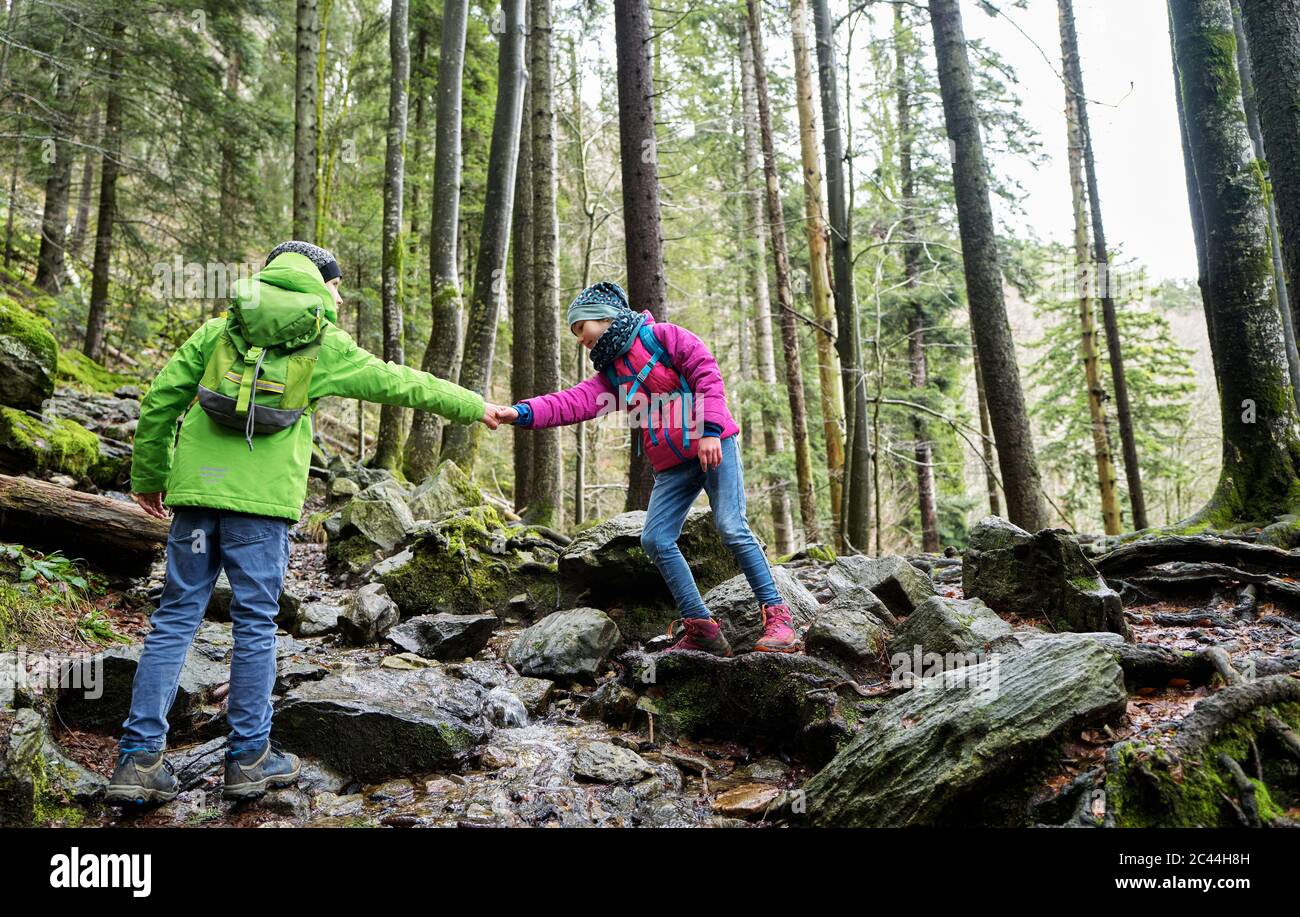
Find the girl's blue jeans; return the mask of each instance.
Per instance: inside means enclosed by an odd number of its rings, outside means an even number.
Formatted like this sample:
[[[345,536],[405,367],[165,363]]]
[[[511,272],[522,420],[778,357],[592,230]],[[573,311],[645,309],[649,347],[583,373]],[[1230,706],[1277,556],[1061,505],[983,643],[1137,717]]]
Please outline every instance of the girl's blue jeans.
[[[761,546],[747,524],[743,470],[734,435],[721,440],[722,462],[706,474],[695,459],[656,473],[641,541],[642,547],[661,572],[683,618],[698,618],[710,616],[691,571],[677,544],[689,509],[702,490],[708,495],[715,525],[723,542],[733,555],[749,583],[757,600],[765,606],[784,602],[775,586],[770,568]]]
[[[157,751],[164,747],[168,728],[167,715],[176,697],[180,673],[195,634],[201,622],[220,570],[224,567],[232,590],[231,613],[233,638],[227,718],[230,729],[226,752],[233,755],[261,748],[269,737],[272,718],[271,697],[276,676],[276,619],[289,552],[289,520],[200,507],[177,507],[174,511],[166,551],[166,581],[159,608],[154,612],[134,680],[131,705],[120,746],[123,751],[137,749]]]

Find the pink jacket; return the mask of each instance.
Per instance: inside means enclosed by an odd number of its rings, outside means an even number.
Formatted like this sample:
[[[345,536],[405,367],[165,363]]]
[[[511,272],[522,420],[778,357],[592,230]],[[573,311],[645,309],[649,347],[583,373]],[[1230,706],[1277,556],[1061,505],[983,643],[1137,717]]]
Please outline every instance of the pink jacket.
[[[531,428],[543,428],[573,424],[593,419],[620,407],[633,412],[633,420],[642,430],[643,451],[657,472],[696,458],[700,438],[708,431],[723,438],[735,435],[740,429],[727,408],[725,388],[717,362],[703,341],[686,328],[666,322],[658,324],[647,310],[645,325],[651,327],[672,367],[656,364],[629,400],[627,394],[633,383],[622,382],[617,393],[604,373],[597,373],[572,388],[523,400],[532,411]],[[615,359],[615,370],[619,376],[636,376],[652,356],[637,338],[626,354]],[[678,373],[686,382],[694,396],[687,400],[678,395]]]

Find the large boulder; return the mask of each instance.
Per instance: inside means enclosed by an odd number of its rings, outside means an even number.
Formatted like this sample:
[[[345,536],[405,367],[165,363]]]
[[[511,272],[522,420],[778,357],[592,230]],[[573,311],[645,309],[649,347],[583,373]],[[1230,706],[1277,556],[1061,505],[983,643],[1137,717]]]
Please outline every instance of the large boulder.
[[[852,664],[865,664],[876,660],[883,652],[888,634],[888,613],[879,599],[864,590],[870,601],[856,601],[838,595],[817,611],[815,619],[805,635],[805,650],[811,655]]]
[[[408,509],[415,520],[434,520],[445,514],[469,507],[482,505],[486,502],[482,493],[456,462],[448,460],[442,462],[435,472],[414,488],[407,500]]]
[[[0,406],[0,473],[44,475],[64,474],[80,481],[89,481],[100,486],[111,487],[121,483],[129,466],[129,460],[119,448],[115,454],[102,450],[99,436],[72,420],[49,414],[37,414],[6,406]]]
[[[983,652],[994,641],[1011,633],[1012,627],[979,599],[964,600],[935,596],[923,603],[905,621],[889,642],[888,648],[891,657],[900,654],[910,657],[917,652],[924,654],[966,654]]]
[[[762,634],[762,619],[760,607],[745,576],[741,574],[718,585],[704,595],[704,602],[719,623],[726,638],[736,653],[750,652]],[[791,608],[796,629],[802,630],[812,623],[820,609],[818,601],[787,567],[778,565],[772,567],[773,578],[778,591]]]
[[[388,642],[402,652],[411,652],[423,657],[441,660],[460,659],[473,656],[485,647],[500,620],[494,615],[469,615],[439,614],[418,616],[407,620],[391,629],[386,636]]]
[[[294,688],[282,699],[275,716],[274,734],[288,749],[316,758],[348,777],[366,780],[454,767],[487,736],[488,728],[481,719],[485,690],[475,682],[452,677],[438,668],[407,670],[377,668],[354,672],[345,672]]]
[[[392,551],[415,529],[415,520],[405,500],[405,491],[394,481],[382,481],[359,492],[342,510],[343,536],[359,533],[385,551]]]
[[[609,608],[618,607],[628,626],[628,637],[641,637],[643,629],[658,633],[665,608],[672,610],[672,597],[658,569],[640,545],[646,514],[642,510],[617,515],[577,534],[558,559],[558,572],[564,600]],[[739,572],[733,557],[723,544],[713,525],[711,511],[697,508],[688,512],[678,544],[702,593]],[[653,618],[653,626],[642,627],[638,623],[642,617]]]
[[[724,658],[700,652],[680,651],[649,654],[637,650],[623,655],[625,686],[642,694],[638,705],[653,716],[656,732],[671,739],[688,738],[770,742],[805,754],[814,761],[824,762],[870,711],[875,701],[861,697],[853,690],[854,678],[834,664],[799,654],[750,653]]]
[[[836,595],[860,596],[863,589],[882,601],[894,617],[904,617],[910,614],[922,603],[936,594],[932,580],[926,572],[912,565],[903,557],[892,555],[875,558],[862,555],[839,557],[827,572],[827,581]]]
[[[1082,551],[1077,541],[1062,529],[1047,529],[1033,535],[999,517],[989,516],[974,528],[963,561],[963,588],[967,598],[980,598],[997,612],[1046,619],[1054,630],[1078,632],[1111,631],[1132,639],[1118,593],[1111,589]]]
[[[1121,717],[1128,702],[1122,672],[1112,654],[1096,641],[1051,636],[1019,651],[923,679],[907,693],[882,705],[859,731],[803,789],[808,822],[818,826],[893,827],[920,825],[1013,825],[1023,823],[1029,797],[1039,779],[1056,765],[1061,744],[1083,727]]]
[[[44,399],[53,393],[58,360],[58,345],[46,322],[20,306],[10,298],[0,296],[0,404],[23,409],[39,409]]]
[[[554,563],[560,547],[523,525],[506,525],[491,505],[479,505],[444,515],[431,522],[419,522],[413,540],[405,549],[375,565],[368,576],[383,583],[406,617],[439,613],[478,614],[507,611],[516,595],[524,594],[523,604],[532,610],[554,610],[556,598]]]
[[[521,674],[556,679],[578,679],[593,680],[621,640],[619,629],[612,619],[602,611],[592,608],[577,608],[549,615],[520,633],[508,649],[507,659]]]

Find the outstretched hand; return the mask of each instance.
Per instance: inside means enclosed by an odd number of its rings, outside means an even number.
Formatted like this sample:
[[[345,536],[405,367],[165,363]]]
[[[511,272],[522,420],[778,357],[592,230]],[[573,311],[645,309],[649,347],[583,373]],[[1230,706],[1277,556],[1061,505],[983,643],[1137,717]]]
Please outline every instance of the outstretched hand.
[[[484,414],[481,420],[489,429],[496,430],[501,423],[513,423],[519,413],[513,408],[486,402]]]

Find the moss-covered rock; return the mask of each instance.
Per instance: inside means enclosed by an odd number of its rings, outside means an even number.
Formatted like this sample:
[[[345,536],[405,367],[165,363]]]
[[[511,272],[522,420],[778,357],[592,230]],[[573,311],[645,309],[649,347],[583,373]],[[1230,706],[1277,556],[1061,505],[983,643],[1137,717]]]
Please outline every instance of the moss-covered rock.
[[[443,516],[435,521],[418,524],[411,543],[405,550],[375,565],[370,576],[384,583],[388,592],[401,609],[403,617],[441,613],[476,614],[507,611],[513,598],[524,593],[526,605],[553,611],[555,583],[554,563],[559,549],[542,539],[533,537],[525,525],[507,526],[491,505],[480,505]]]
[[[59,383],[87,392],[111,394],[124,386],[139,386],[141,381],[130,375],[109,370],[80,351],[71,349],[62,349],[59,354],[56,378]]]
[[[0,295],[0,404],[21,408],[38,409],[43,401],[53,393],[54,381],[58,366],[58,345],[46,322],[20,306],[11,298]]]
[[[0,407],[0,471],[13,474],[22,473],[46,474],[62,473],[103,486],[112,486],[123,478],[130,463],[121,457],[103,453],[98,435],[71,420],[62,417],[47,419],[10,407]]]

